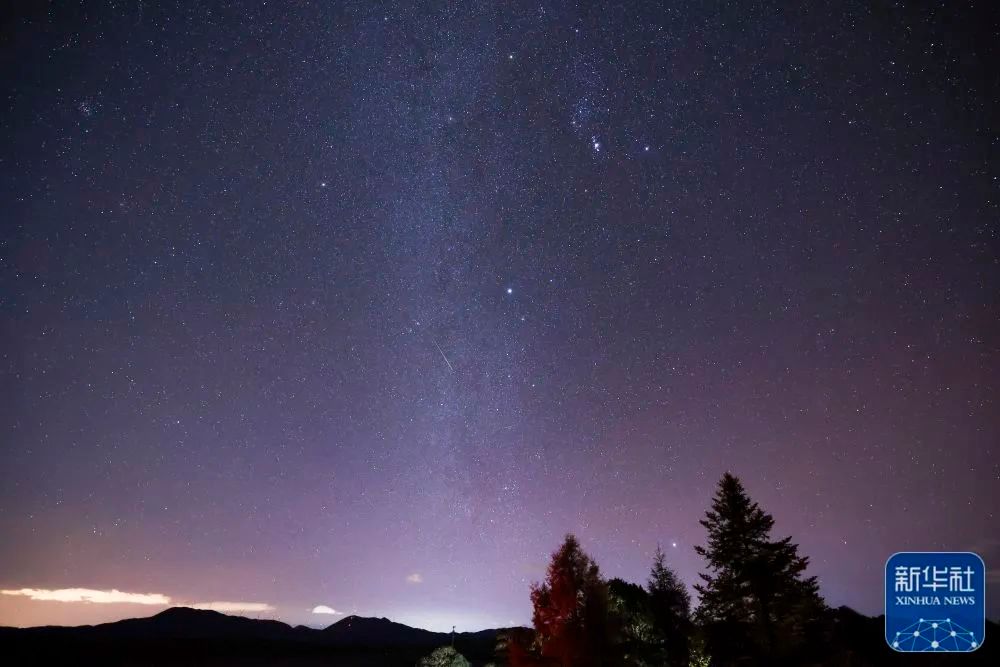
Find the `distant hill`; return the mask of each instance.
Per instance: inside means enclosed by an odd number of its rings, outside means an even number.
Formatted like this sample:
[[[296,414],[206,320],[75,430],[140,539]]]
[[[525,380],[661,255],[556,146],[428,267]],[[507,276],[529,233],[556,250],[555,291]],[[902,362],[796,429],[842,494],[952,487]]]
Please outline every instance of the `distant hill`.
[[[4,653],[4,664],[46,664],[72,658],[72,662],[95,660],[103,664],[191,664],[192,656],[198,656],[197,664],[270,664],[280,659],[281,664],[297,665],[314,664],[410,664],[437,647],[452,643],[452,635],[415,628],[386,619],[348,616],[323,629],[295,626],[273,620],[252,619],[208,610],[174,607],[149,617],[129,619],[91,626],[47,626],[28,628],[0,627],[0,644]],[[491,659],[499,630],[485,630],[480,632],[454,634],[455,646],[470,659],[484,661]]]
[[[323,641],[342,646],[354,645],[437,646],[448,644],[452,641],[452,633],[441,633],[415,628],[383,618],[348,616],[322,630]],[[477,632],[454,633],[455,646],[472,643],[487,643],[495,646],[497,635],[505,629],[490,629]]]
[[[0,638],[24,636],[58,639],[82,638],[87,639],[247,639],[285,640],[304,635],[303,631],[318,632],[307,628],[297,629],[279,621],[251,619],[244,617],[227,615],[216,611],[174,607],[149,617],[127,619],[119,621],[90,626],[45,626],[21,629],[9,628],[0,628]]]
[[[50,626],[19,629],[0,627],[0,653],[3,665],[91,664],[112,665],[283,665],[288,666],[335,665],[368,666],[411,665],[437,647],[451,644],[452,635],[415,628],[383,618],[348,616],[323,629],[293,626],[278,621],[252,619],[210,611],[176,607],[145,618],[136,618],[98,625],[70,627]],[[868,617],[845,607],[832,611],[831,646],[836,647],[829,657],[828,666],[912,665],[915,657],[891,651],[883,640],[884,618]],[[962,663],[967,666],[1000,665],[1000,627],[989,622],[983,648],[971,654],[956,656],[947,654],[920,656],[924,667]],[[455,633],[454,646],[476,666],[492,661],[497,639],[503,628],[471,633]]]
[[[450,635],[411,627],[382,618],[370,618],[351,615],[340,620],[321,631],[324,640],[338,645],[373,645],[386,643],[396,645],[439,645],[450,642]]]

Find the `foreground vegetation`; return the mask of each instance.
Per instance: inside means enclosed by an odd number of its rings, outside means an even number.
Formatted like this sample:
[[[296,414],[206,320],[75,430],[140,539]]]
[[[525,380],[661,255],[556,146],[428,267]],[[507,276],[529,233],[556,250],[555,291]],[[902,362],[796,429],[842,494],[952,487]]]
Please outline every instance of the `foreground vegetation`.
[[[708,531],[707,544],[696,548],[708,565],[696,588],[701,602],[692,614],[690,595],[657,548],[645,587],[618,579],[604,580],[596,563],[582,549],[576,538],[570,534],[552,557],[545,580],[531,588],[534,633],[509,636],[505,649],[511,665],[662,665],[668,667],[695,665],[752,665],[807,664],[821,656],[826,609],[814,577],[804,576],[809,563],[790,538],[772,539],[773,518],[749,498],[741,482],[728,472],[720,481],[712,506],[701,523]]]
[[[545,578],[531,588],[534,627],[447,634],[413,628],[382,618],[347,617],[323,629],[290,626],[279,621],[243,618],[205,610],[171,608],[153,616],[78,627],[0,628],[4,665],[81,664],[122,665],[306,665],[458,667],[510,666],[593,667],[601,666],[732,667],[794,666],[867,667],[916,664],[916,656],[893,652],[884,641],[883,619],[867,617],[845,608],[829,609],[821,599],[815,579],[807,575],[808,561],[789,538],[772,538],[773,519],[749,498],[739,479],[725,474],[702,522],[708,537],[698,550],[707,565],[696,587],[699,603],[694,609],[688,590],[673,572],[660,549],[653,554],[649,576],[643,585],[602,577],[599,566],[570,534],[553,554]],[[1000,646],[996,625],[988,623],[983,647],[967,655],[931,654],[918,657],[922,667],[959,663],[967,667],[1000,664]]]
[[[882,620],[868,618],[845,608],[829,609],[820,595],[816,578],[806,574],[809,562],[789,537],[773,538],[774,518],[750,499],[740,480],[727,472],[720,481],[710,508],[701,522],[707,532],[706,543],[696,548],[707,564],[696,587],[700,604],[692,610],[689,592],[668,565],[661,549],[656,550],[645,586],[616,579],[604,580],[597,563],[584,552],[575,536],[569,535],[553,554],[544,581],[532,586],[533,629],[514,629],[500,635],[496,662],[514,666],[593,667],[602,666],[725,667],[860,666],[911,663],[913,656],[891,652],[882,639]],[[457,651],[442,652],[422,664],[455,667],[469,665]],[[963,664],[995,664],[995,650],[962,657]],[[926,665],[943,664],[955,655],[920,656]]]

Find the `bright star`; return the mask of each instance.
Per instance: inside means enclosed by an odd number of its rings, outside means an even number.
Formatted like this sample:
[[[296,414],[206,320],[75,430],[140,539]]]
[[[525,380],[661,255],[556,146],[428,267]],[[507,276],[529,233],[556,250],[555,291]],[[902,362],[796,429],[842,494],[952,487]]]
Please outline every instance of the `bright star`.
[[[513,289],[509,287],[507,289],[506,287],[506,292],[509,296],[510,295],[513,293]]]

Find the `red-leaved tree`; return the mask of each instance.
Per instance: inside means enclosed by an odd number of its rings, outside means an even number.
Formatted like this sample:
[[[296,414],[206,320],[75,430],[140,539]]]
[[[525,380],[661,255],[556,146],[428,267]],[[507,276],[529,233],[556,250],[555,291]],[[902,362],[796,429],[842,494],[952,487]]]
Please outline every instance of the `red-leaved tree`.
[[[601,579],[599,567],[581,548],[574,535],[567,535],[563,544],[552,556],[545,582],[532,585],[533,622],[536,633],[536,646],[545,664],[552,664],[564,667],[584,667],[603,664],[609,648],[608,596],[606,583]]]

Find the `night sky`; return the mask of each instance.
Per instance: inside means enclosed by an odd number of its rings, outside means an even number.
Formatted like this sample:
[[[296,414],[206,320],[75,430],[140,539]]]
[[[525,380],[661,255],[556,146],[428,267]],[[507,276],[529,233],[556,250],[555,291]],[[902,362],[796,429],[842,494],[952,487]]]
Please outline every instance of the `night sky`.
[[[155,613],[168,604],[194,604],[321,626],[343,616],[311,613],[316,605],[436,629],[468,629],[530,622],[529,588],[566,532],[574,532],[608,575],[644,583],[657,542],[688,584],[701,572],[702,519],[721,473],[730,469],[809,557],[828,603],[881,614],[884,561],[900,550],[974,550],[983,556],[995,582],[1000,564],[1000,310],[997,25],[986,3],[946,3],[932,10],[885,2],[813,3],[531,3],[217,2],[25,3],[3,21],[0,69],[0,625],[93,622]]]

